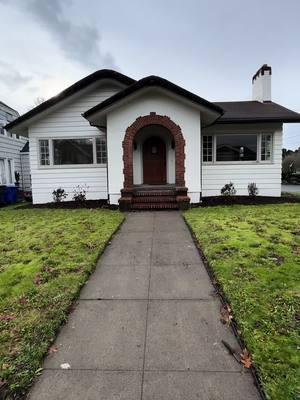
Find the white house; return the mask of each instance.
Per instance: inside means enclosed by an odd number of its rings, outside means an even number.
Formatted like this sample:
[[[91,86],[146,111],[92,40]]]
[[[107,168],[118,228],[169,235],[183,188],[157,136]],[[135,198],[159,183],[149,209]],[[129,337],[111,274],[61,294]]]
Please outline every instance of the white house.
[[[190,203],[200,203],[201,197],[219,195],[224,183],[234,182],[238,195],[246,195],[248,183],[255,182],[261,195],[281,196],[281,167],[282,123],[300,122],[300,115],[271,101],[271,67],[263,65],[252,78],[253,99],[249,101],[221,102],[210,102],[160,77],[150,76],[137,81],[112,70],[100,70],[86,77],[52,98],[7,125],[6,129],[15,134],[26,131],[29,137],[33,203],[44,203],[52,201],[52,190],[63,187],[70,196],[66,200],[71,200],[74,187],[85,184],[88,188],[88,199],[105,199],[111,204],[119,204],[123,209],[138,208],[185,208]]]
[[[18,173],[20,178],[19,184],[21,189],[25,191],[30,191],[31,188],[30,175],[29,150],[28,139],[29,138],[9,133],[3,126],[19,117],[18,112],[4,103],[0,101],[0,185],[14,185],[16,181],[15,177],[15,173]]]

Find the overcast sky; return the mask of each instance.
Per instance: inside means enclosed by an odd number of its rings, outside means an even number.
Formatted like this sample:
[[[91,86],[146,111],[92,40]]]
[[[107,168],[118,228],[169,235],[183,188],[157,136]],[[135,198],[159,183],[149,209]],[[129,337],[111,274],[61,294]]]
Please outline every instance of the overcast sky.
[[[272,84],[272,100],[300,113],[300,0],[128,0],[0,0],[1,23],[0,27],[1,43],[0,66],[0,99],[22,113],[31,107],[37,97],[49,98],[81,78],[98,69],[105,68],[115,69],[136,79],[153,74],[161,76],[211,101],[251,100],[251,77],[262,64],[267,63],[273,67]],[[300,147],[300,124],[285,125],[284,146],[291,148]]]

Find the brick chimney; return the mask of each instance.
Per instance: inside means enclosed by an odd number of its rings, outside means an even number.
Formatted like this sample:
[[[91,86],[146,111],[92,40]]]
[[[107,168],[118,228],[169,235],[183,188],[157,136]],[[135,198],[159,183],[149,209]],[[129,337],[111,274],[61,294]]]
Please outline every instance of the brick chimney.
[[[252,100],[254,100],[262,102],[266,102],[271,101],[271,80],[272,68],[266,64],[264,64],[256,73],[253,77],[252,80]]]

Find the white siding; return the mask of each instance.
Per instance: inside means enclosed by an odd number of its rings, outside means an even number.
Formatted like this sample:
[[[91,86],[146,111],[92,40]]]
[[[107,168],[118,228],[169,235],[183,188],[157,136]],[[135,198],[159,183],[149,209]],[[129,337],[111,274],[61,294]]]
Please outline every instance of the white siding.
[[[14,171],[13,172],[13,181],[14,179],[14,172],[20,173],[20,186],[22,189],[22,176],[21,159],[21,155],[20,151],[24,146],[28,139],[23,137],[17,138],[1,135],[0,136],[0,159],[8,160],[9,159],[13,160]],[[29,167],[29,160],[26,166],[27,170]],[[6,167],[7,169],[7,164]]]
[[[263,126],[265,125],[245,126],[241,125],[237,126],[212,128],[205,130],[205,134],[210,134],[222,132],[256,133],[265,133],[273,132],[273,157],[270,163],[246,163],[240,164],[228,163],[203,164],[202,169],[202,196],[213,196],[220,195],[220,190],[226,183],[233,182],[237,191],[237,195],[248,195],[248,183],[255,182],[259,190],[259,195],[272,196],[281,196],[281,171],[282,149],[282,126]]]
[[[87,199],[107,199],[107,168],[102,166],[76,167],[59,166],[59,168],[51,167],[47,168],[39,166],[38,138],[83,137],[90,137],[102,135],[98,128],[90,126],[89,122],[80,115],[85,111],[114,94],[119,90],[113,86],[108,87],[101,87],[85,93],[51,113],[38,122],[29,127],[30,157],[33,198],[33,203],[43,203],[53,201],[52,192],[59,187],[63,187],[69,195],[66,200],[72,200],[73,192],[74,188],[78,185],[86,185],[88,188]]]
[[[108,113],[107,120],[107,125],[108,135],[107,139],[108,147],[108,163],[110,203],[117,204],[120,197],[120,191],[123,186],[124,177],[123,172],[123,153],[122,142],[124,138],[126,129],[135,121],[137,117],[147,115],[151,112],[155,112],[160,115],[165,115],[170,117],[172,121],[180,126],[185,140],[185,177],[187,189],[192,202],[199,202],[201,189],[200,184],[200,139],[201,135],[200,120],[200,111],[197,109],[165,94],[157,91],[153,92],[149,91],[134,99],[130,100],[125,104],[115,110]]]

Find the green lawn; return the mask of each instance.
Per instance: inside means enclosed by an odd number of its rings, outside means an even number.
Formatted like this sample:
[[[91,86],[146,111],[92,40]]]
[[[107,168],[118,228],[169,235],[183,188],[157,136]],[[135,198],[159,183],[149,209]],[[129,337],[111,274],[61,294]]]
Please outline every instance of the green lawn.
[[[68,312],[81,287],[95,266],[97,258],[104,248],[107,242],[124,218],[119,212],[104,210],[73,210],[15,209],[0,209],[0,363],[1,379],[8,382],[13,395],[22,397],[35,376],[39,374],[42,360],[59,327],[66,318]]]
[[[185,213],[185,218],[192,229],[227,299],[230,303],[241,334],[245,341],[269,399],[276,400],[300,400],[300,208],[300,204],[283,204],[266,206],[239,206],[193,209]]]

